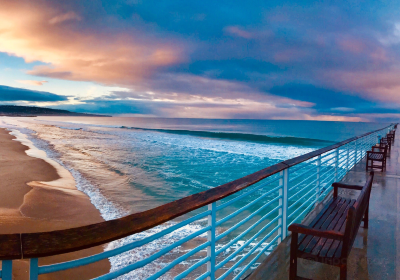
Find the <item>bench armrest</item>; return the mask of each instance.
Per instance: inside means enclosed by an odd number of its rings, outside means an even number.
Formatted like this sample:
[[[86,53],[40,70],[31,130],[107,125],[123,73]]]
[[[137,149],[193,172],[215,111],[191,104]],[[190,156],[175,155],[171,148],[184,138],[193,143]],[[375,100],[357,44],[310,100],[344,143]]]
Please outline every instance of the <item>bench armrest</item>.
[[[309,235],[317,236],[323,238],[338,240],[340,241],[343,240],[344,236],[342,233],[336,231],[330,230],[323,230],[311,228],[311,227],[296,223],[289,226],[288,230],[293,232],[294,233],[299,233]]]
[[[371,151],[367,151],[367,153],[376,153],[375,149],[376,151],[376,149],[381,150],[385,150],[385,147],[373,146],[372,145],[372,150]]]
[[[335,183],[332,184],[332,187],[337,188],[351,189],[356,190],[362,190],[363,188],[363,186],[353,185],[349,185],[335,182]]]

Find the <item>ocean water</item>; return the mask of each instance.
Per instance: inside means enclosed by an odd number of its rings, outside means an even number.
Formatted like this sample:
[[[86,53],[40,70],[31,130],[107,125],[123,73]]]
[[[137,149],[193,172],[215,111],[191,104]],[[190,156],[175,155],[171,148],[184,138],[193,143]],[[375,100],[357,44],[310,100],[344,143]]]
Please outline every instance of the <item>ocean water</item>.
[[[18,130],[27,135],[36,147],[45,151],[49,157],[57,161],[72,173],[75,179],[78,189],[86,193],[105,220],[115,219],[129,214],[144,211],[189,195],[209,189],[252,173],[286,159],[301,155],[345,139],[387,126],[382,123],[359,123],[303,121],[175,119],[114,117],[56,117],[10,118],[2,117],[2,127]],[[111,259],[112,271],[148,256],[182,237],[203,227],[204,221],[189,225],[156,242]],[[126,276],[120,279],[142,279],[150,275],[165,265],[169,260],[164,258],[155,263]],[[163,229],[166,225],[108,244],[106,249],[112,249],[131,241],[140,239]],[[169,254],[180,255],[185,249],[181,246]],[[171,275],[166,274],[165,279],[170,279]],[[227,209],[227,214],[233,209]]]

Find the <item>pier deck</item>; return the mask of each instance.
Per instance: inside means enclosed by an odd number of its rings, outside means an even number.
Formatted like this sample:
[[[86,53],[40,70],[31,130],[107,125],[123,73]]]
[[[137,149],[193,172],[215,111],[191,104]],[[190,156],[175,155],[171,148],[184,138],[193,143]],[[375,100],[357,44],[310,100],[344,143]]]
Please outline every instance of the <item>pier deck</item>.
[[[361,226],[351,252],[348,263],[348,279],[364,280],[369,279],[400,279],[400,140],[396,139],[390,155],[387,161],[387,168],[385,173],[376,171],[370,199],[369,222],[369,229],[365,230]],[[251,280],[268,279],[288,279],[290,246],[290,236],[283,241],[247,279]],[[298,259],[298,276],[321,280],[339,279],[339,268],[314,262]],[[340,181],[344,183],[362,185],[366,182],[368,174],[365,170],[365,157]],[[355,197],[360,192],[347,190],[342,196]]]

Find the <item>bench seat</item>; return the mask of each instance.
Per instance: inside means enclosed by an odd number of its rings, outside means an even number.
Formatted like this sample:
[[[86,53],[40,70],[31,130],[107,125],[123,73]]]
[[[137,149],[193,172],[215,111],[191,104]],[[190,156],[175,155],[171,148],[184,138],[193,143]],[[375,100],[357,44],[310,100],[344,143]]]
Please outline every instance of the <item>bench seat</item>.
[[[375,160],[383,160],[384,156],[383,158],[383,154],[371,154],[369,158]]]
[[[318,260],[319,262],[330,263],[336,258],[340,259],[343,241],[338,241],[331,239],[319,237],[311,235],[299,235],[297,256],[302,258]],[[331,230],[344,233],[346,218],[348,209],[357,201],[354,199],[350,199],[339,197],[332,199],[318,215],[308,225],[309,227],[326,230]]]
[[[289,280],[306,279],[297,275],[297,259],[301,258],[336,266],[340,268],[340,280],[347,280],[347,260],[362,220],[364,223],[364,228],[368,228],[369,202],[374,173],[370,172],[368,179],[364,186],[352,185],[348,185],[340,183],[333,183],[333,197],[311,222],[306,225],[294,223],[290,225],[288,229],[292,232],[290,255],[290,263]],[[346,198],[338,196],[339,188],[343,189],[356,190],[361,191],[357,199]]]

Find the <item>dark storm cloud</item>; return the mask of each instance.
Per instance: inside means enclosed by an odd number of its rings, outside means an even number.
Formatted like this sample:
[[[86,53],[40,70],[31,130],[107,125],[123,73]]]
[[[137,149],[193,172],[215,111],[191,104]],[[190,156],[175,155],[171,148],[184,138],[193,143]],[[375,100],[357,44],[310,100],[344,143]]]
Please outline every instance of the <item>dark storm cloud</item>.
[[[19,88],[10,87],[6,86],[0,85],[0,101],[20,101],[43,102],[50,102],[65,101],[69,98],[62,96],[47,92],[30,90]]]

